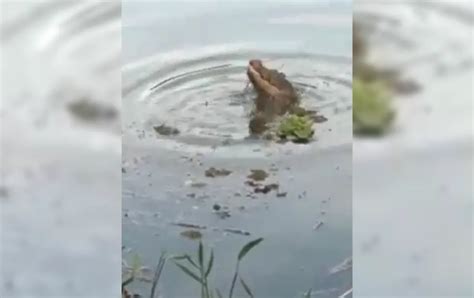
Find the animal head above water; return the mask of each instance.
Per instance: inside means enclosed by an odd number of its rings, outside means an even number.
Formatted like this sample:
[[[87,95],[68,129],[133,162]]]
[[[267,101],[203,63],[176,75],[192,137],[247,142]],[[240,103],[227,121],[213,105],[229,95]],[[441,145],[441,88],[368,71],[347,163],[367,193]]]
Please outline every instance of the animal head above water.
[[[296,93],[292,85],[286,78],[285,74],[273,69],[266,68],[263,64],[261,60],[255,59],[249,61],[247,72],[247,76],[256,90],[260,95],[271,97],[271,96],[284,95],[291,97],[296,97]]]

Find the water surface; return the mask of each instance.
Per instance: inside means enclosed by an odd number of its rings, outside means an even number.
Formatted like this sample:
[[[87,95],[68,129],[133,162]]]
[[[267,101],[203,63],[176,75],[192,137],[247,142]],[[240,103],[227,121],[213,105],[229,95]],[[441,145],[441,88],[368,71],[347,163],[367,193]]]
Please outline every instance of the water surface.
[[[124,55],[123,78],[123,233],[124,259],[130,262],[134,254],[138,254],[146,266],[155,266],[161,251],[173,253],[196,253],[197,243],[179,236],[183,228],[170,224],[176,222],[189,223],[208,227],[202,231],[205,245],[214,249],[216,258],[212,284],[227,293],[236,257],[241,246],[250,240],[262,237],[266,239],[242,262],[242,274],[258,297],[296,297],[312,287],[315,297],[332,297],[342,294],[352,287],[351,269],[331,275],[331,269],[352,256],[351,207],[351,151],[352,119],[351,81],[352,73],[351,7],[346,4],[289,4],[258,2],[254,4],[231,2],[224,4],[209,2],[179,4],[139,2],[125,2],[123,8],[123,49]],[[268,65],[284,72],[297,89],[305,107],[317,110],[330,120],[315,127],[318,140],[306,145],[278,144],[248,139],[248,117],[255,94],[247,85],[246,66],[251,58],[260,58]],[[195,283],[169,262],[159,283],[162,297],[195,297],[199,290]],[[251,169],[262,169],[271,174],[265,183],[276,182],[287,196],[278,197],[275,192],[256,194],[245,182]],[[176,127],[181,134],[171,137],[158,136],[152,127],[163,123]],[[233,172],[225,177],[208,178],[203,174],[209,167],[224,168]],[[223,220],[212,210],[215,203],[227,210],[231,216]],[[129,288],[143,294],[148,293],[149,285],[137,283]],[[227,228],[238,229],[251,235],[222,232]],[[236,294],[239,298],[246,294],[239,288]],[[321,221],[325,223],[317,229],[313,228]]]

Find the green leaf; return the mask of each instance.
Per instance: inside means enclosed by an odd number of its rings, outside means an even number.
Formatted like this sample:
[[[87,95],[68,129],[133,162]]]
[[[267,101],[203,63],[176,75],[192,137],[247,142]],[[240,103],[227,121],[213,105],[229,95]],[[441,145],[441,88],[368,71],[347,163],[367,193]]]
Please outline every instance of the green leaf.
[[[122,282],[122,288],[134,281],[134,275],[130,275],[127,279]]]
[[[200,240],[199,246],[198,257],[200,268],[203,268],[203,261],[204,257],[203,246],[202,242]]]
[[[248,252],[257,245],[264,239],[262,238],[258,238],[258,239],[248,242],[245,246],[244,245],[239,253],[238,258],[239,261],[243,259]]]
[[[213,251],[211,248],[211,253],[209,263],[205,274],[205,278],[207,278],[209,275],[212,269],[213,265],[214,257]]]
[[[186,259],[187,255],[177,255],[175,256],[171,256],[170,258],[174,260],[181,260]]]
[[[197,269],[199,269],[199,268],[195,262],[194,262],[190,256],[186,254],[187,255],[181,255],[172,257],[173,260],[177,260],[181,261],[182,260],[186,260],[193,266]]]
[[[248,296],[252,298],[254,297],[250,289],[247,284],[246,284],[242,278],[240,278],[240,281],[247,294],[250,295]]]
[[[194,273],[191,270],[184,266],[176,262],[175,261],[176,266],[177,266],[185,273],[191,277],[195,280],[202,285],[203,284],[200,278]]]

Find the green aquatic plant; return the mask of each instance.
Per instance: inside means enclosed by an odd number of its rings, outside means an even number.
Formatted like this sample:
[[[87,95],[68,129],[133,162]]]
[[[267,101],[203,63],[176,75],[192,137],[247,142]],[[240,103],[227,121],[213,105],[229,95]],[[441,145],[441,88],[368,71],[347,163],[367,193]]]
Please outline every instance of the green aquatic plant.
[[[210,291],[209,286],[208,278],[213,266],[214,262],[214,254],[212,248],[211,250],[209,260],[205,263],[205,254],[203,245],[201,240],[198,247],[197,261],[193,260],[191,256],[187,254],[181,256],[177,256],[173,257],[176,266],[182,270],[183,272],[201,285],[201,298],[213,298],[212,291]],[[187,261],[187,265],[183,264],[183,261]],[[195,272],[197,269],[198,273]],[[204,264],[207,263],[207,266]]]
[[[190,278],[199,283],[201,287],[201,298],[212,298],[217,297],[219,298],[224,297],[217,287],[213,292],[208,279],[213,267],[214,261],[214,254],[211,248],[209,259],[206,262],[204,247],[201,241],[200,241],[197,254],[197,259],[194,259],[188,254],[172,257],[177,267]],[[264,238],[260,238],[249,242],[243,246],[238,255],[236,266],[233,277],[228,298],[232,298],[237,279],[238,278],[243,288],[249,297],[254,298],[253,294],[250,288],[239,274],[239,269],[240,263],[247,253],[259,244]]]
[[[391,106],[391,98],[387,87],[382,82],[368,82],[355,78],[353,84],[353,125],[354,133],[365,135],[383,135],[391,125],[394,119],[395,113]]]
[[[313,127],[313,121],[309,117],[292,114],[283,119],[280,124],[278,128],[278,135],[283,139],[287,139],[291,140],[295,142],[308,142],[312,137],[314,133]]]
[[[152,283],[150,298],[154,298],[158,283],[160,278],[167,259],[165,252],[161,253],[153,278],[151,277],[150,271],[148,267],[142,266],[142,262],[137,254],[135,254],[132,260],[132,264],[128,265],[126,261],[122,260],[122,269],[123,273],[122,278],[122,297],[126,298],[134,296],[127,291],[126,287],[133,282],[137,280],[138,281],[148,282]]]
[[[245,245],[243,246],[238,255],[236,266],[230,290],[229,297],[230,298],[232,298],[233,294],[233,292],[237,278],[238,276],[239,278],[241,283],[247,294],[252,298],[254,297],[250,289],[244,281],[240,276],[239,271],[239,266],[241,261],[248,253],[251,250],[263,241],[263,238],[259,238],[257,239],[249,242]]]

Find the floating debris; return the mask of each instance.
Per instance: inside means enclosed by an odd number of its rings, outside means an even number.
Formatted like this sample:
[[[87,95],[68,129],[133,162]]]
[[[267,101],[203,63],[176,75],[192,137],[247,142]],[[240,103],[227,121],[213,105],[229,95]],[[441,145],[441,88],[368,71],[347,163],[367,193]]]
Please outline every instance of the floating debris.
[[[352,263],[353,265],[352,258],[353,257],[349,257],[344,260],[344,261],[330,269],[329,272],[330,275],[337,274],[337,273],[352,269]]]
[[[77,118],[78,118],[84,121],[88,121],[93,122],[103,120],[109,121],[115,119],[117,116],[117,112],[115,108],[111,107],[86,99],[81,99],[71,103],[67,105],[68,111]]]
[[[323,221],[319,221],[313,226],[313,230],[317,230],[321,228],[323,226],[324,222]]]
[[[161,135],[168,136],[177,135],[181,132],[177,129],[164,124],[157,126],[155,126],[153,127],[155,131],[156,132]]]
[[[197,230],[186,230],[182,232],[181,231],[180,235],[191,240],[198,240],[202,238],[202,233]]]
[[[286,197],[287,196],[287,192],[279,192],[275,195],[278,197]]]
[[[250,236],[251,235],[250,232],[244,231],[244,230],[228,228],[224,228],[223,231],[231,233],[236,234],[247,236]]]
[[[174,222],[176,223],[170,223],[173,225],[188,228],[193,229],[197,229],[202,230],[207,228],[206,226],[202,226],[194,224],[184,223],[178,222]]]
[[[208,183],[202,182],[191,182],[189,185],[194,188],[202,188],[208,185],[206,184]]]
[[[252,169],[250,174],[246,177],[255,181],[261,181],[265,180],[268,176],[268,174],[266,171],[259,169]]]
[[[225,210],[219,210],[221,211],[216,211],[215,214],[219,216],[220,219],[225,219],[230,217],[231,216],[229,211]]]
[[[262,185],[251,180],[249,180],[244,183],[247,185],[253,187],[258,187]]]
[[[262,193],[266,194],[271,191],[273,190],[277,190],[279,189],[279,185],[276,183],[271,183],[273,184],[268,184],[263,186],[259,186],[254,189],[255,193]]]
[[[213,210],[215,211],[219,211],[221,208],[222,207],[218,204],[214,204],[213,206]]]
[[[223,176],[227,176],[231,174],[232,172],[228,170],[224,169],[217,169],[213,167],[211,167],[205,171],[205,176],[208,177],[215,178],[213,177]]]

